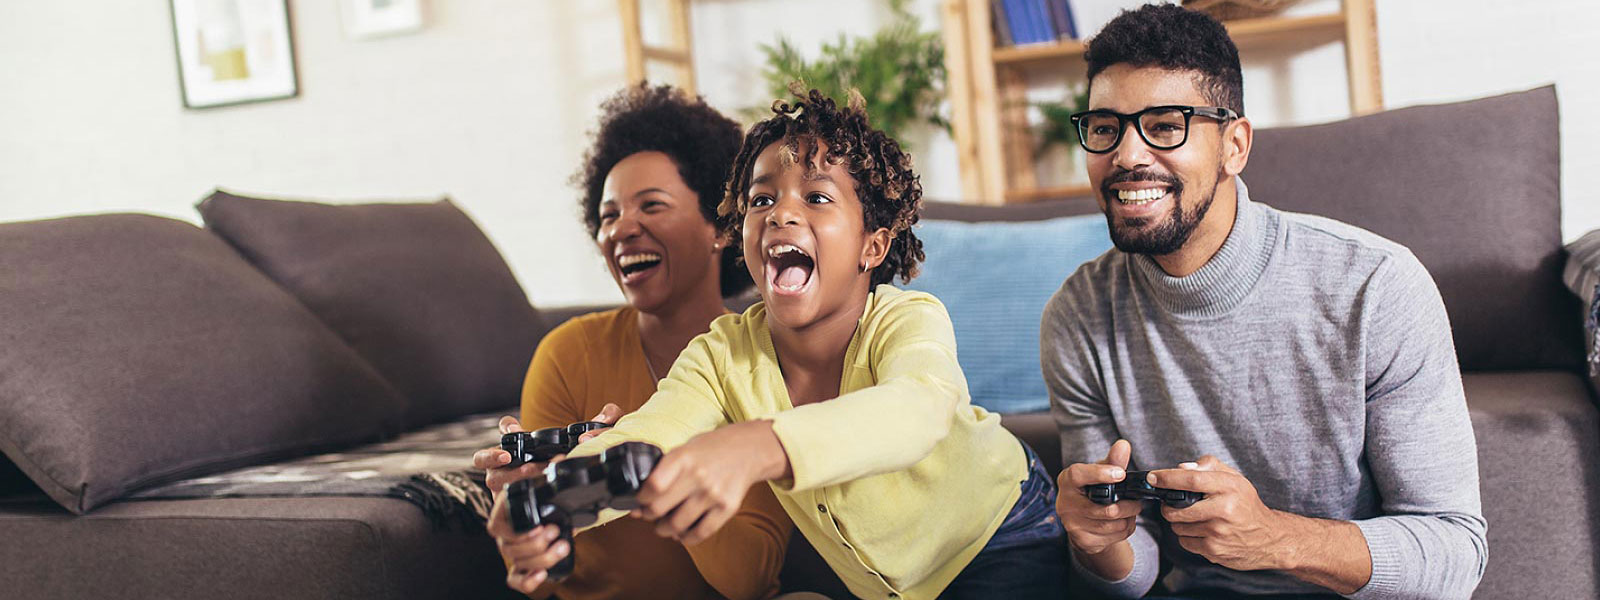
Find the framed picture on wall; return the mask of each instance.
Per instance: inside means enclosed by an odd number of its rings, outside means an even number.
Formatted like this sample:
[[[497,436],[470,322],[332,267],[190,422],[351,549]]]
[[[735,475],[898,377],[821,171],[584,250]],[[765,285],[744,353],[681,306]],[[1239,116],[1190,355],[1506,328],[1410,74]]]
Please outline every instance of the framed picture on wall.
[[[186,108],[205,108],[294,97],[298,90],[287,0],[170,0],[183,103]]]
[[[421,0],[339,0],[341,16],[347,38],[364,39],[401,34],[419,31],[423,25]]]

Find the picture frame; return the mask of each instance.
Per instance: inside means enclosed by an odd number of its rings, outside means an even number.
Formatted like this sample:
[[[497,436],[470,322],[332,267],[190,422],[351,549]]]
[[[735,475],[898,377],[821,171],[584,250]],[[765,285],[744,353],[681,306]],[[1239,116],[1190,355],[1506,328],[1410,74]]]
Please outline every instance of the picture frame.
[[[423,15],[421,0],[339,0],[340,15],[347,38],[362,40],[404,34],[419,31],[423,28]]]
[[[169,0],[183,105],[190,109],[210,108],[296,97],[299,91],[287,0]]]

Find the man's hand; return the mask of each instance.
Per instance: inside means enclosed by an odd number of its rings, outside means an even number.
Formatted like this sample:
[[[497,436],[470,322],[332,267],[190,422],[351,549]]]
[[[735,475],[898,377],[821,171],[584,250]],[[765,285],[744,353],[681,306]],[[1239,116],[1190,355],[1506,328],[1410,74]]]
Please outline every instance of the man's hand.
[[[1162,507],[1163,517],[1169,522],[1182,547],[1224,567],[1236,570],[1275,569],[1342,594],[1351,594],[1363,587],[1371,577],[1371,556],[1361,529],[1350,522],[1310,518],[1271,509],[1262,503],[1255,488],[1242,474],[1209,454],[1196,462],[1180,464],[1179,468],[1151,472],[1148,481],[1155,486],[1206,493],[1205,499],[1185,509]]]
[[[1131,453],[1131,443],[1119,439],[1110,449],[1105,459],[1093,464],[1077,463],[1065,468],[1058,477],[1057,513],[1068,534],[1070,544],[1079,555],[1085,567],[1109,581],[1126,578],[1133,568],[1133,549],[1126,541],[1135,531],[1142,506],[1139,500],[1125,500],[1112,505],[1100,505],[1091,501],[1081,490],[1086,485],[1115,483],[1124,480]]]
[[[658,535],[676,539],[686,545],[697,544],[714,534],[738,511],[747,492],[755,483],[786,477],[789,469],[788,457],[772,428],[772,421],[758,420],[729,425],[698,435],[682,446],[666,454],[653,470],[637,497],[641,507],[631,513],[636,517],[655,522]]]
[[[1139,500],[1125,500],[1112,505],[1102,505],[1092,502],[1082,491],[1083,486],[1121,482],[1125,476],[1132,446],[1125,440],[1120,440],[1111,447],[1106,458],[1094,464],[1073,464],[1062,471],[1058,478],[1057,512],[1074,548],[1087,555],[1097,555],[1131,536],[1135,528],[1136,518],[1142,507]]]
[[[1294,521],[1286,515],[1264,506],[1255,488],[1242,474],[1209,454],[1195,463],[1182,463],[1178,469],[1153,470],[1148,477],[1149,484],[1160,487],[1206,493],[1205,499],[1187,508],[1178,509],[1165,506],[1161,509],[1163,516],[1170,524],[1182,547],[1224,567],[1240,571],[1288,568],[1295,530]]]
[[[570,545],[566,540],[559,540],[560,532],[556,525],[544,525],[525,533],[518,533],[513,530],[509,521],[509,512],[504,494],[497,494],[487,525],[488,532],[495,539],[498,549],[508,566],[507,586],[525,594],[531,593],[547,579],[547,570],[572,552]]]

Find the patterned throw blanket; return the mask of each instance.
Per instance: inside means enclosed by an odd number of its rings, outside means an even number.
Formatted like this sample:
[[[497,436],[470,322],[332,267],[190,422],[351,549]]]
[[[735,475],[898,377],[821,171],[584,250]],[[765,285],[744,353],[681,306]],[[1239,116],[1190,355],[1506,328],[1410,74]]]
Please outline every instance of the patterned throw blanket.
[[[189,479],[138,491],[128,496],[132,500],[243,497],[371,496],[400,498],[416,504],[436,526],[482,527],[493,501],[484,483],[484,472],[470,467],[475,450],[499,444],[497,423],[503,411],[478,415],[404,434],[393,440],[352,449]]]
[[[1587,358],[1588,372],[1591,377],[1600,377],[1600,231],[1592,231],[1564,247],[1569,254],[1563,275],[1564,282],[1586,305]]]

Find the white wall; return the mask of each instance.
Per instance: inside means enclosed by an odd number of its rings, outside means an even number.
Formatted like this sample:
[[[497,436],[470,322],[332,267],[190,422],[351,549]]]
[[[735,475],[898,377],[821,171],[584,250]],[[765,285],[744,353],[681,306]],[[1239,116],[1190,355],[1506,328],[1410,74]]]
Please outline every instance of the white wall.
[[[7,2],[0,5],[0,222],[129,209],[196,221],[192,205],[214,186],[267,194],[332,199],[420,198],[448,193],[477,219],[504,253],[536,304],[553,305],[616,301],[619,297],[578,223],[575,191],[569,184],[600,100],[624,82],[615,2],[596,0],[431,0],[426,28],[419,34],[368,41],[345,40],[334,2],[291,1],[301,96],[292,100],[197,111],[181,108],[167,2],[141,2]],[[1568,240],[1600,225],[1600,146],[1586,141],[1600,139],[1600,63],[1591,58],[1599,38],[1588,25],[1600,21],[1600,4],[1591,0],[1378,0],[1385,98],[1389,107],[1471,98],[1558,82],[1563,108],[1564,232]],[[866,0],[694,0],[695,53],[702,90],[713,105],[730,112],[767,102],[756,45],[782,33],[811,48],[842,31],[860,35],[874,30],[891,16],[883,4]],[[1348,116],[1341,44],[1310,42],[1245,53],[1246,101],[1253,118],[1266,125],[1314,123]],[[944,135],[925,131],[911,140],[930,197],[953,198],[960,195],[953,150]],[[938,0],[913,0],[912,7],[930,27],[938,22]],[[1305,0],[1297,12],[1329,12],[1337,0]],[[1044,84],[1033,95],[1058,93]]]
[[[4,2],[0,13],[0,222],[88,212],[135,210],[197,221],[192,205],[215,186],[268,194],[349,199],[453,197],[488,231],[537,304],[566,304],[615,298],[615,289],[577,220],[576,193],[568,184],[598,103],[623,81],[620,35],[613,2],[501,0],[428,2],[427,27],[419,34],[366,41],[346,40],[335,3],[323,0],[290,3],[301,94],[295,99],[203,110],[182,108],[167,0],[135,2]]]

